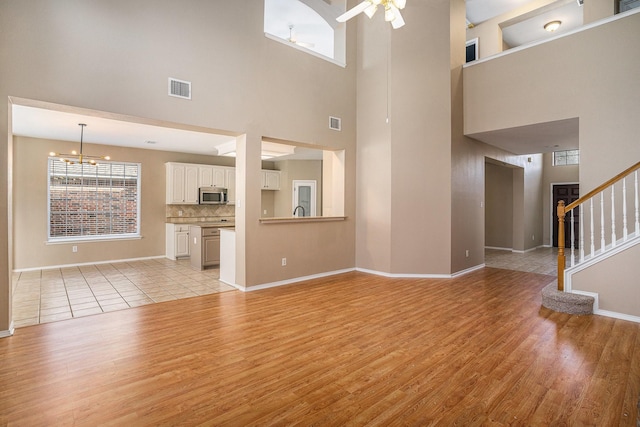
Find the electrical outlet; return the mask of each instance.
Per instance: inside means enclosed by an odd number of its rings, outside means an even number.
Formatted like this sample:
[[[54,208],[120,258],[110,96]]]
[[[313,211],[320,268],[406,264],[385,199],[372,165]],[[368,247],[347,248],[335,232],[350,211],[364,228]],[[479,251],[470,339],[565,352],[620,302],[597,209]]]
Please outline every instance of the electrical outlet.
[[[263,212],[264,215],[267,215],[267,211],[266,208]]]
[[[282,258],[281,263],[282,266],[286,266],[287,264],[287,260],[286,258]]]
[[[535,240],[535,235],[532,235],[532,240]]]
[[[183,213],[183,211],[181,210],[178,211],[178,216],[181,217],[182,217]]]
[[[465,250],[465,256],[468,257],[469,257],[469,250]]]
[[[75,253],[78,251],[78,247],[75,245],[73,246],[72,247],[72,252]]]

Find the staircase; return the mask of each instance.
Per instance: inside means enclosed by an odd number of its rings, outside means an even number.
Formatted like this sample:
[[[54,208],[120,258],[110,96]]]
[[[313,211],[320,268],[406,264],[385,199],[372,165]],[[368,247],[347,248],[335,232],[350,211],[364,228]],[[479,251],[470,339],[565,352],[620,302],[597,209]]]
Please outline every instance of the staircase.
[[[636,321],[640,321],[639,313],[627,313],[608,310],[598,310],[598,293],[574,289],[574,275],[603,261],[619,255],[640,243],[640,220],[638,178],[640,161],[629,168],[565,207],[565,201],[560,201],[557,208],[558,220],[558,274],[557,287],[553,283],[542,291],[543,300],[542,305],[553,310],[575,314],[589,314],[595,312]],[[565,249],[565,225],[568,221],[571,246]],[[607,288],[615,287],[617,277],[608,277]],[[635,262],[625,268],[640,268]],[[575,229],[576,218],[578,218],[579,230]]]

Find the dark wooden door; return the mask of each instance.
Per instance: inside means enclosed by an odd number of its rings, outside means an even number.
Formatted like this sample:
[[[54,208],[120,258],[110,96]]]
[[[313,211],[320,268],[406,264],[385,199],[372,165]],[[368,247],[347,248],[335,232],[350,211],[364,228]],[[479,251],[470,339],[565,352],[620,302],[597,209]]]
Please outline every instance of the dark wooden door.
[[[552,213],[553,235],[553,246],[558,248],[558,228],[557,205],[560,200],[564,200],[566,206],[579,198],[579,184],[564,184],[560,185],[553,185],[553,200]],[[574,248],[578,248],[579,236],[579,224],[580,220],[579,215],[579,209],[577,208],[573,211],[574,217]],[[565,217],[565,247],[570,249],[571,245],[570,214],[568,211]]]

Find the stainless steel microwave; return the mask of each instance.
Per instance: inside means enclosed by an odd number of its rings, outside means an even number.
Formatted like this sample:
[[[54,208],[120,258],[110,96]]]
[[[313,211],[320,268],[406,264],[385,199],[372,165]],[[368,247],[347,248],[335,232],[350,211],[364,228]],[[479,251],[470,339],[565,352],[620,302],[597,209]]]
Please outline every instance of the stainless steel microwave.
[[[225,204],[228,202],[227,195],[227,189],[219,187],[200,187],[199,192],[199,204]]]

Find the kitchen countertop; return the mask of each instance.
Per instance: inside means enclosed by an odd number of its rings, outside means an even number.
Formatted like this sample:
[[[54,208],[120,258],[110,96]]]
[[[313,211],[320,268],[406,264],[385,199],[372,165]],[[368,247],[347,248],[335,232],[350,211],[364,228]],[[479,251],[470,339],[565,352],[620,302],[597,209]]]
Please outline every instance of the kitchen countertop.
[[[190,225],[205,227],[235,227],[235,217],[167,217],[166,223],[178,225]]]

